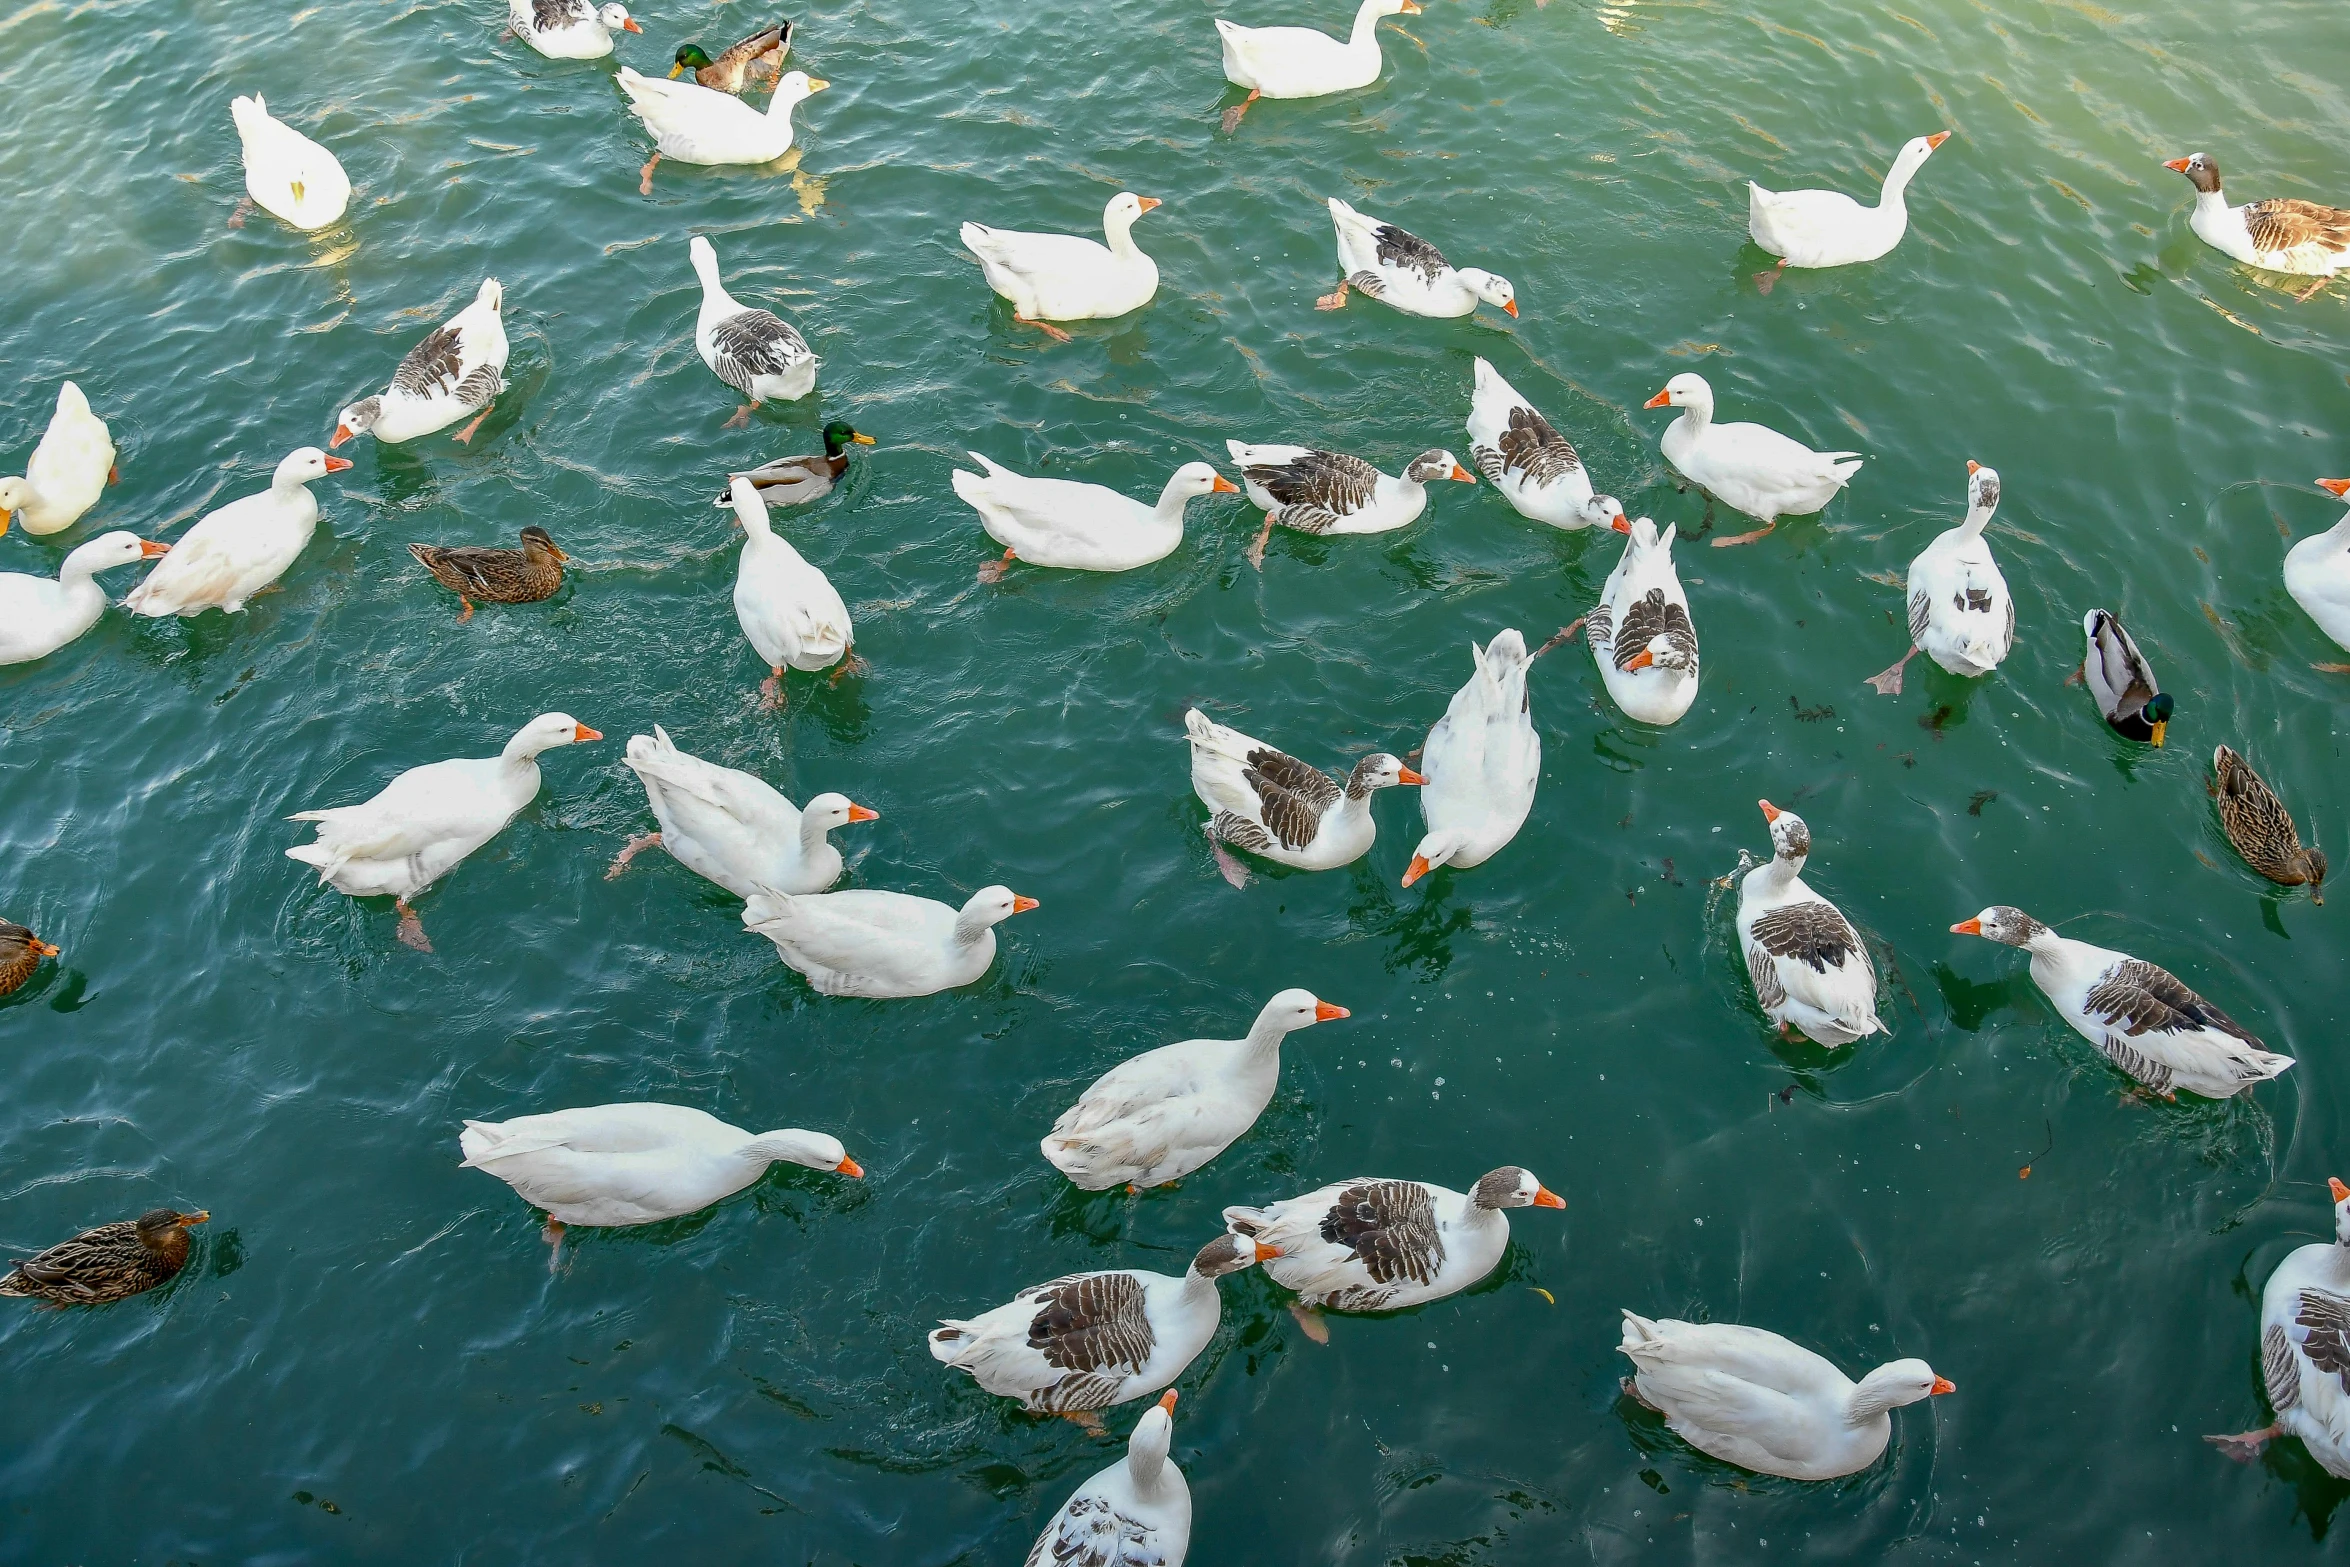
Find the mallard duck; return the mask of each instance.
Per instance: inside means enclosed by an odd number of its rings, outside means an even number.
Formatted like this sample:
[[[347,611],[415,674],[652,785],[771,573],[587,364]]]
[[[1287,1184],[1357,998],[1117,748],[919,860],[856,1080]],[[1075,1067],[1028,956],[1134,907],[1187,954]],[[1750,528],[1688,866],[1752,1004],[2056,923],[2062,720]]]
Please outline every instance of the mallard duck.
[[[1033,1544],[1025,1567],[1184,1567],[1191,1532],[1192,1504],[1187,1482],[1171,1459],[1172,1413],[1178,1402],[1178,1391],[1169,1388],[1141,1419],[1130,1437],[1125,1458],[1089,1478],[1067,1499]]]
[[[977,982],[992,964],[998,947],[994,927],[1009,917],[1040,907],[1038,901],[995,884],[975,892],[960,909],[934,900],[889,891],[858,889],[798,896],[765,889],[750,897],[742,916],[744,926],[771,939],[784,962],[802,974],[819,994],[871,998],[911,998]]]
[[[1349,36],[1343,41],[1310,28],[1291,26],[1248,28],[1217,18],[1214,23],[1221,40],[1224,73],[1229,83],[1250,89],[1246,101],[1225,112],[1223,128],[1228,135],[1259,97],[1282,99],[1320,96],[1370,85],[1380,76],[1384,63],[1375,30],[1378,22],[1387,16],[1421,14],[1418,0],[1362,0]]]
[[[2272,1270],[2261,1295],[2261,1359],[2265,1390],[2274,1419],[2265,1429],[2205,1437],[2235,1461],[2249,1463],[2272,1438],[2297,1435],[2327,1473],[2350,1479],[2350,1383],[2344,1382],[2345,1347],[2350,1347],[2350,1185],[2338,1178],[2327,1179],[2333,1206],[2334,1239],[2296,1247]]]
[[[686,43],[677,50],[669,76],[671,80],[691,69],[699,86],[722,92],[740,95],[753,77],[777,80],[789,51],[794,24],[786,19],[733,45],[713,59],[695,42]]]
[[[1078,236],[991,228],[975,222],[964,222],[958,233],[963,243],[978,259],[990,288],[1013,305],[1015,321],[1036,326],[1060,342],[1070,338],[1051,321],[1111,318],[1137,310],[1154,296],[1160,275],[1154,261],[1134,244],[1130,230],[1139,217],[1161,205],[1161,200],[1122,191],[1109,200],[1102,215],[1106,245]]]
[[[827,834],[840,826],[876,820],[880,814],[833,791],[813,796],[802,811],[756,775],[716,764],[678,749],[658,724],[652,736],[631,736],[624,760],[642,783],[661,831],[629,840],[606,875],[616,878],[637,852],[659,846],[689,869],[746,900],[765,889],[795,894],[822,892],[844,872],[842,856]]]
[[[1249,548],[1247,557],[1260,568],[1265,548],[1276,525],[1311,534],[1368,534],[1398,530],[1417,520],[1427,504],[1426,486],[1443,479],[1474,484],[1474,478],[1449,451],[1432,448],[1410,461],[1400,477],[1389,477],[1362,459],[1347,454],[1288,445],[1253,445],[1228,439],[1228,452],[1241,472],[1248,497],[1265,512],[1264,525]]]
[[[111,1223],[89,1230],[20,1262],[0,1280],[0,1296],[38,1298],[58,1306],[104,1304],[134,1296],[168,1282],[185,1267],[191,1246],[185,1227],[209,1221],[208,1211],[187,1213],[165,1208],[148,1211],[136,1220]]]
[[[2012,906],[1994,906],[1950,927],[1952,933],[1972,935],[2028,951],[2031,977],[2060,1015],[2123,1073],[2169,1100],[2182,1089],[2215,1100],[2241,1095],[2293,1066],[2294,1059],[2263,1050],[2261,1041],[2158,965],[2063,936]]]
[[[287,857],[318,869],[320,880],[353,897],[391,895],[399,914],[398,938],[420,951],[432,950],[410,901],[502,830],[538,793],[542,782],[538,757],[548,749],[601,740],[602,734],[560,712],[542,714],[516,732],[496,758],[443,760],[403,771],[373,797],[356,805],[295,812],[287,820],[318,823],[316,840],[284,851]]]
[[[1427,828],[1401,880],[1406,888],[1438,866],[1474,867],[1488,861],[1514,838],[1531,810],[1540,773],[1541,743],[1531,719],[1527,682],[1531,658],[1521,633],[1505,628],[1485,648],[1471,642],[1473,672],[1428,734],[1421,753],[1421,769],[1426,780],[1419,798]]]
[[[1020,1291],[1011,1301],[970,1320],[947,1319],[927,1336],[931,1354],[943,1364],[965,1370],[987,1392],[1016,1399],[1029,1411],[1083,1416],[1156,1392],[1172,1383],[1213,1338],[1222,1316],[1216,1280],[1276,1255],[1273,1248],[1225,1234],[1203,1246],[1180,1278],[1130,1268],[1074,1274]]]
[[[119,531],[105,534],[76,548],[64,560],[55,579],[20,573],[0,573],[0,666],[41,659],[74,641],[96,624],[107,604],[105,592],[95,582],[95,573],[169,554],[169,546]]]
[[[761,687],[763,701],[770,709],[784,706],[783,672],[788,668],[812,672],[840,664],[845,671],[858,667],[853,651],[854,629],[845,603],[827,577],[772,528],[764,504],[748,478],[732,480],[735,514],[745,533],[733,596],[739,626],[771,673]]]
[[[823,455],[778,459],[751,470],[728,473],[729,489],[719,494],[714,504],[724,509],[733,507],[732,480],[748,479],[765,505],[771,508],[809,504],[828,495],[849,470],[848,445],[875,445],[875,438],[857,431],[844,421],[834,421],[823,427]]]
[[[43,959],[57,956],[60,950],[57,946],[41,941],[30,929],[0,918],[0,996],[8,995],[19,989],[28,981]]]
[[[1665,1416],[1668,1427],[1699,1451],[1750,1471],[1806,1481],[1828,1480],[1857,1472],[1875,1462],[1890,1442],[1890,1410],[1957,1391],[1921,1359],[1901,1359],[1877,1367],[1856,1384],[1824,1358],[1770,1331],[1729,1323],[1645,1319],[1626,1309],[1621,1350],[1637,1367],[1623,1391]]]
[[[463,606],[460,623],[472,618],[475,600],[498,603],[530,603],[550,598],[561,587],[568,558],[545,529],[534,524],[520,530],[520,549],[468,546],[444,547],[411,542],[407,547],[414,558],[441,584],[458,595]]]
[[[1185,715],[1194,792],[1212,814],[1203,829],[1215,850],[1220,870],[1235,887],[1246,885],[1247,873],[1222,847],[1228,845],[1300,870],[1327,870],[1350,863],[1370,850],[1377,830],[1368,805],[1373,792],[1393,785],[1423,785],[1427,779],[1384,751],[1363,756],[1343,782],[1191,708]]]
[[[1281,1044],[1288,1034],[1320,1022],[1349,1017],[1349,1010],[1294,987],[1271,997],[1241,1040],[1193,1039],[1158,1047],[1127,1059],[1095,1080],[1058,1119],[1039,1145],[1044,1157],[1082,1190],[1098,1191],[1121,1185],[1134,1189],[1171,1184],[1205,1166],[1250,1129],[1269,1103],[1279,1079]]]
[[[642,33],[643,29],[620,3],[597,4],[595,0],[509,0],[509,29],[545,57],[560,59],[599,59],[614,53],[613,32]]]
[[[1168,479],[1154,507],[1097,484],[1021,475],[976,452],[969,453],[983,473],[955,470],[950,477],[956,493],[976,510],[989,536],[1006,547],[1003,557],[980,567],[980,580],[999,581],[1015,558],[1046,567],[1111,572],[1129,570],[1160,560],[1181,545],[1188,501],[1214,493],[1238,493],[1238,488],[1201,460],[1182,465]]]
[[[2327,872],[2327,859],[2319,849],[2302,845],[2290,813],[2281,800],[2240,754],[2222,743],[2213,753],[2214,781],[2211,788],[2227,838],[2250,867],[2269,880],[2283,886],[2309,886],[2313,902],[2322,905],[2322,884]]]
[[[793,146],[792,108],[831,84],[794,70],[780,79],[764,113],[731,95],[693,83],[647,78],[623,65],[615,78],[655,141],[656,149],[641,171],[640,194],[650,196],[653,173],[663,156],[700,165],[764,164],[783,157]]]
[[[1565,530],[1610,526],[1625,515],[1617,498],[1597,494],[1575,448],[1482,356],[1474,361],[1474,384],[1467,428],[1476,468],[1522,516]]]
[[[1944,131],[1905,142],[1884,180],[1878,206],[1864,207],[1843,192],[1815,189],[1775,192],[1750,182],[1750,232],[1757,245],[1778,258],[1777,267],[1822,268],[1873,261],[1892,251],[1906,233],[1908,217],[1904,196],[1912,177],[1951,133]],[[1766,294],[1778,274],[1776,270],[1757,279]]]
[[[2175,711],[2175,698],[2159,690],[2151,666],[2117,616],[2099,607],[2086,613],[2083,620],[2086,643],[2084,662],[2074,678],[2085,680],[2108,726],[2125,738],[2162,747],[2167,726]]]
[[[511,350],[502,322],[502,287],[495,278],[483,280],[471,305],[421,339],[400,362],[386,391],[349,405],[339,413],[330,449],[364,432],[384,443],[399,443],[432,434],[471,413],[476,417],[452,439],[469,444],[504,386],[503,375]]]
[[[1514,318],[1520,315],[1509,280],[1480,268],[1454,268],[1431,243],[1394,225],[1364,214],[1335,196],[1326,202],[1335,227],[1340,279],[1337,291],[1316,300],[1317,309],[1332,310],[1344,307],[1351,287],[1406,313],[1435,318],[1453,318],[1472,314],[1480,302],[1496,305]]]
[[[769,310],[741,305],[724,289],[713,245],[698,234],[689,241],[689,255],[703,290],[695,332],[696,351],[713,374],[750,400],[728,421],[727,428],[741,426],[766,398],[794,401],[813,392],[820,362],[800,333]]]
[[[240,498],[203,516],[124,599],[123,607],[142,617],[193,616],[215,607],[229,614],[241,613],[250,599],[271,585],[293,564],[314,536],[320,510],[307,484],[354,465],[311,446],[291,452],[276,468],[269,490]]]
[[[1603,587],[1602,598],[1585,619],[1586,639],[1609,696],[1626,715],[1645,723],[1668,726],[1685,715],[1698,692],[1700,668],[1699,642],[1672,556],[1678,525],[1668,525],[1660,536],[1651,518],[1643,517],[1626,524],[1620,517],[1613,526],[1629,535],[1624,551]]]
[[[2350,650],[2350,511],[2329,529],[2299,541],[2287,554],[2283,569],[2283,579],[2290,595],[2333,641]],[[2320,479],[2317,485],[2337,499],[2350,498],[2350,479]],[[2343,665],[2320,666],[2339,673]]]
[[[327,227],[343,217],[351,191],[350,181],[331,151],[269,114],[263,99],[256,95],[232,100],[232,116],[240,138],[248,200],[296,228],[310,232]],[[230,220],[232,226],[242,225],[242,209]]]
[[[1840,910],[1807,886],[1801,875],[1813,842],[1803,819],[1764,800],[1758,802],[1768,821],[1774,848],[1774,859],[1748,872],[1740,882],[1736,929],[1757,1000],[1772,1023],[1784,1033],[1795,1029],[1818,1044],[1834,1049],[1875,1033],[1891,1033],[1876,1012],[1877,976],[1862,937]]]
[[[2350,211],[2294,198],[2274,198],[2231,208],[2223,195],[2219,165],[2207,154],[2199,153],[2166,162],[2164,166],[2189,178],[2198,193],[2189,227],[2206,243],[2240,261],[2267,270],[2316,279],[2297,297],[2305,302],[2332,277],[2350,269]]]
[[[22,476],[0,477],[0,534],[6,533],[13,515],[29,534],[46,535],[66,530],[94,505],[105,487],[118,478],[115,447],[106,424],[93,413],[83,392],[70,380],[61,384],[52,416]]]
[[[1762,530],[1712,541],[1716,547],[1752,542],[1770,532],[1781,515],[1809,515],[1823,510],[1863,464],[1863,458],[1851,452],[1818,452],[1772,429],[1748,422],[1714,423],[1715,401],[1709,382],[1695,373],[1675,375],[1644,407],[1678,406],[1685,410],[1660,437],[1661,452],[1671,465],[1707,493],[1709,509],[1714,498],[1765,523]]]
[[[1991,673],[2014,646],[2015,604],[1983,533],[1998,504],[2001,491],[1997,472],[1969,459],[1968,509],[1961,524],[1938,535],[1910,565],[1906,579],[1907,611],[1912,646],[1895,665],[1865,681],[1887,696],[1901,694],[1906,663],[1922,650],[1947,672],[1971,678]]]

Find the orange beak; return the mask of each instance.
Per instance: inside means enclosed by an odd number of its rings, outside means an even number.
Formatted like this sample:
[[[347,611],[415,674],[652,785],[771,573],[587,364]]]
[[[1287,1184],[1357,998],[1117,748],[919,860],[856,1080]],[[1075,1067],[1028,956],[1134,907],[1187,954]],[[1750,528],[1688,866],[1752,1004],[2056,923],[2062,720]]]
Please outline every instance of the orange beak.
[[[834,1168],[836,1172],[853,1178],[862,1178],[864,1174],[862,1167],[852,1158],[845,1155]]]
[[[1967,463],[1967,467],[1970,477],[1979,471],[1981,466],[1979,462],[1969,459]]]
[[[1669,406],[1671,401],[1669,389],[1661,390],[1644,404],[1643,408],[1653,408]]]
[[[1040,906],[1039,901],[1033,898],[1015,894],[1013,902],[1013,913],[1017,914],[1033,910]]]
[[[1475,483],[1474,476],[1456,463],[1448,477],[1453,481]]]
[[[1956,1384],[1946,1378],[1937,1376],[1931,1388],[1931,1396],[1938,1396],[1955,1392]]]
[[[1329,1002],[1316,1000],[1315,1017],[1317,1022],[1346,1018],[1351,1015],[1349,1009]]]
[[[1399,768],[1399,782],[1408,785],[1425,785],[1427,781],[1424,775],[1408,768]]]
[[[1140,197],[1138,203],[1140,210],[1145,213],[1160,207],[1163,203],[1160,198]]]
[[[1402,14],[1415,15],[1422,13],[1422,7],[1414,0],[1403,0]]]
[[[1630,522],[1620,515],[1610,520],[1610,526],[1613,531],[1628,535],[1632,532]]]
[[[1775,821],[1782,812],[1766,799],[1757,801],[1759,806],[1766,818],[1766,822]]]
[[[622,23],[623,30],[633,34],[642,34],[644,30],[638,22],[632,17]]]
[[[880,813],[869,808],[852,803],[849,808],[848,819],[851,823],[870,821],[878,819]]]
[[[1278,1247],[1270,1246],[1258,1241],[1255,1246],[1254,1260],[1260,1263],[1284,1255]]]
[[[1502,308],[1513,318],[1517,318],[1520,312],[1514,300],[1505,301]]]
[[[2334,1202],[2339,1203],[2350,1198],[2350,1186],[2337,1178],[2329,1177],[2328,1184]],[[53,954],[56,949],[50,947],[49,951]]]
[[[1953,924],[1949,928],[1952,933],[1965,934],[1979,936],[1983,934],[1980,918],[1972,918],[1965,921]]]
[[[141,558],[157,558],[169,553],[172,546],[158,541],[142,540],[140,544]]]
[[[1178,1394],[1176,1390],[1168,1389],[1158,1401],[1158,1407],[1171,1415],[1178,1401]]]
[[[1219,474],[1214,479],[1211,489],[1211,493],[1238,493],[1240,487],[1225,479]]]
[[[1655,661],[1653,651],[1644,648],[1624,667],[1629,671],[1644,669],[1652,666]]]
[[[355,465],[351,460],[327,455],[324,460],[325,469],[329,474],[350,469]]]
[[[1401,881],[1402,886],[1409,887],[1427,874],[1432,868],[1425,856],[1414,854]]]
[[[601,732],[583,724],[575,724],[574,743],[581,743],[599,741],[605,737]]]
[[[190,1214],[181,1214],[180,1219],[183,1226],[209,1222],[211,1216],[207,1210],[201,1210]]]
[[[1952,133],[1945,131],[1932,134],[1926,139],[1930,149],[1937,148],[1949,139]]]
[[[1539,1187],[1533,1202],[1534,1206],[1547,1208],[1564,1209],[1567,1205],[1564,1199],[1545,1187]]]
[[[2175,172],[2186,173],[2190,166],[2190,158],[2179,158],[2166,161],[2163,166]]]
[[[2319,488],[2326,490],[2337,498],[2343,498],[2350,495],[2350,479],[2321,479],[2317,481]]]
[[[354,434],[347,426],[338,423],[330,442],[330,449],[337,448],[347,440],[353,438]]]
[[[43,957],[55,957],[59,955],[61,949],[55,945],[49,944],[36,939],[30,942],[31,950]]]

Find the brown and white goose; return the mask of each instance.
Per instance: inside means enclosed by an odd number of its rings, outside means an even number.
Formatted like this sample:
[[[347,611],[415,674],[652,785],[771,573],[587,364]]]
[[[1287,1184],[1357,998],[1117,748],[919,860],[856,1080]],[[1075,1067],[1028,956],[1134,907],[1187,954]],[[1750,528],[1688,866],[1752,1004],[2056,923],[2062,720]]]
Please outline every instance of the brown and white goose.
[[[2199,193],[2189,226],[2198,237],[2233,258],[2263,269],[2316,279],[2297,297],[2304,301],[2323,287],[2328,279],[2350,268],[2350,211],[2293,198],[2274,198],[2231,208],[2224,198],[2219,166],[2209,154],[2199,153],[2166,162],[2165,166],[2188,177]]]
[[[1373,791],[1399,784],[1423,785],[1427,780],[1387,752],[1375,752],[1361,759],[1343,782],[1193,709],[1186,712],[1194,792],[1213,814],[1203,828],[1216,851],[1220,870],[1234,886],[1245,886],[1248,873],[1222,849],[1225,844],[1301,870],[1327,870],[1350,863],[1371,849],[1377,830],[1368,805]]]
[[[1386,476],[1364,459],[1325,450],[1278,444],[1256,445],[1228,439],[1228,452],[1241,471],[1246,494],[1266,513],[1264,525],[1247,552],[1252,563],[1261,567],[1264,550],[1275,525],[1310,534],[1368,534],[1399,530],[1417,520],[1427,504],[1427,485],[1444,479],[1474,484],[1474,477],[1447,451],[1433,448],[1410,461],[1399,478]]]
[[[1171,1458],[1172,1416],[1179,1395],[1171,1389],[1137,1422],[1125,1458],[1092,1476],[1069,1497],[1032,1546],[1024,1567],[1182,1567],[1188,1550],[1193,1508],[1186,1480]]]
[[[2335,1239],[2302,1246],[2289,1253],[2270,1275],[2262,1293],[2262,1366],[2273,1422],[2264,1429],[2205,1438],[2238,1462],[2250,1462],[2270,1439],[2297,1435],[2324,1469],[2338,1477],[2350,1478],[2350,1183],[2328,1178],[2334,1213]]]
[[[1804,820],[1765,801],[1758,802],[1770,826],[1775,858],[1749,872],[1740,883],[1737,929],[1757,999],[1768,1017],[1783,1033],[1792,1029],[1831,1049],[1878,1032],[1891,1033],[1875,1013],[1876,974],[1860,935],[1839,909],[1808,887],[1800,876],[1812,843]]]

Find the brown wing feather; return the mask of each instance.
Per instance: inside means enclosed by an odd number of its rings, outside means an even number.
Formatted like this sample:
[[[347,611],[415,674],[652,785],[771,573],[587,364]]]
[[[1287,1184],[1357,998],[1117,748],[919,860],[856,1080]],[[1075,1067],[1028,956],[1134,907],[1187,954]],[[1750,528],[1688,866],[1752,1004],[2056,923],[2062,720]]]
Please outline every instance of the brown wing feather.
[[[1376,1181],[1355,1184],[1342,1191],[1324,1218],[1320,1232],[1325,1241],[1347,1247],[1376,1281],[1387,1284],[1407,1279],[1423,1285],[1432,1282],[1443,1265],[1445,1250],[1429,1194],[1416,1182]]]
[[[1334,518],[1350,515],[1371,503],[1379,475],[1371,464],[1354,456],[1312,449],[1288,464],[1250,466],[1245,474],[1284,507],[1319,510]]]
[[[2350,1392],[2350,1299],[2323,1290],[2305,1289],[2300,1291],[2295,1322],[2304,1331],[2299,1335],[2301,1350],[2319,1372],[2339,1378],[2346,1392]]]
[[[441,325],[428,334],[403,359],[395,371],[391,384],[395,391],[418,397],[426,397],[456,385],[461,371],[462,347],[459,333],[448,325]]]
[[[1839,965],[1859,949],[1857,933],[1838,909],[1822,900],[1786,905],[1757,917],[1753,927],[1754,942],[1775,957],[1804,963],[1823,973]]]
[[[2262,252],[2289,252],[2307,247],[2334,253],[2350,250],[2350,212],[2294,198],[2279,198],[2248,204],[2241,211],[2256,249]]]
[[[1149,1357],[1156,1339],[1146,1313],[1143,1285],[1129,1273],[1115,1272],[1073,1277],[1048,1284],[1036,1291],[1038,1310],[1031,1323],[1027,1343],[1058,1369],[1081,1372],[1138,1371]]]
[[[1242,776],[1258,796],[1261,818],[1285,848],[1302,849],[1316,837],[1322,816],[1342,796],[1342,787],[1327,774],[1271,747],[1260,747],[1250,752]]]
[[[1523,473],[1531,484],[1546,485],[1581,467],[1579,456],[1569,441],[1532,408],[1521,405],[1510,409],[1507,429],[1497,437],[1503,470],[1514,469]]]
[[[2133,1038],[2150,1032],[2190,1032],[2207,1029],[2229,1035],[2257,1049],[2261,1042],[2224,1013],[2159,966],[2134,957],[2115,964],[2085,997],[2085,1009]]]

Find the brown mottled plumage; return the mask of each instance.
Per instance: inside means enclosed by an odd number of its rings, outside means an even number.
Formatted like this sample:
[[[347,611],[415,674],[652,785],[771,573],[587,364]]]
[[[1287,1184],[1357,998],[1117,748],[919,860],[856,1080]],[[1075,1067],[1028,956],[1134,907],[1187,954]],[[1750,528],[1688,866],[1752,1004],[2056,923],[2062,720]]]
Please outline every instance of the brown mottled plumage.
[[[109,1303],[144,1292],[171,1280],[186,1264],[189,1253],[188,1225],[208,1222],[209,1212],[184,1213],[171,1209],[155,1209],[137,1219],[101,1225],[18,1263],[0,1282],[0,1296],[35,1297],[57,1305]]]
[[[2288,808],[2240,755],[2224,744],[2215,748],[2213,760],[2215,779],[2211,788],[2227,838],[2249,866],[2270,881],[2287,886],[2309,885],[2313,902],[2322,904],[2322,886],[2328,863],[2320,850],[2302,845]]]
[[[12,993],[25,984],[44,957],[55,957],[59,951],[58,947],[40,941],[28,928],[0,919],[0,997]]]
[[[781,78],[784,59],[789,54],[792,24],[787,20],[732,45],[713,60],[694,43],[679,47],[670,76],[671,80],[691,68],[697,84],[710,89],[740,95],[754,78],[774,82]]]
[[[514,550],[472,546],[446,547],[410,543],[409,552],[444,586],[457,593],[465,607],[460,619],[471,618],[474,600],[503,603],[535,602],[549,598],[560,588],[568,558],[544,529],[533,525],[520,531],[521,548]]]

